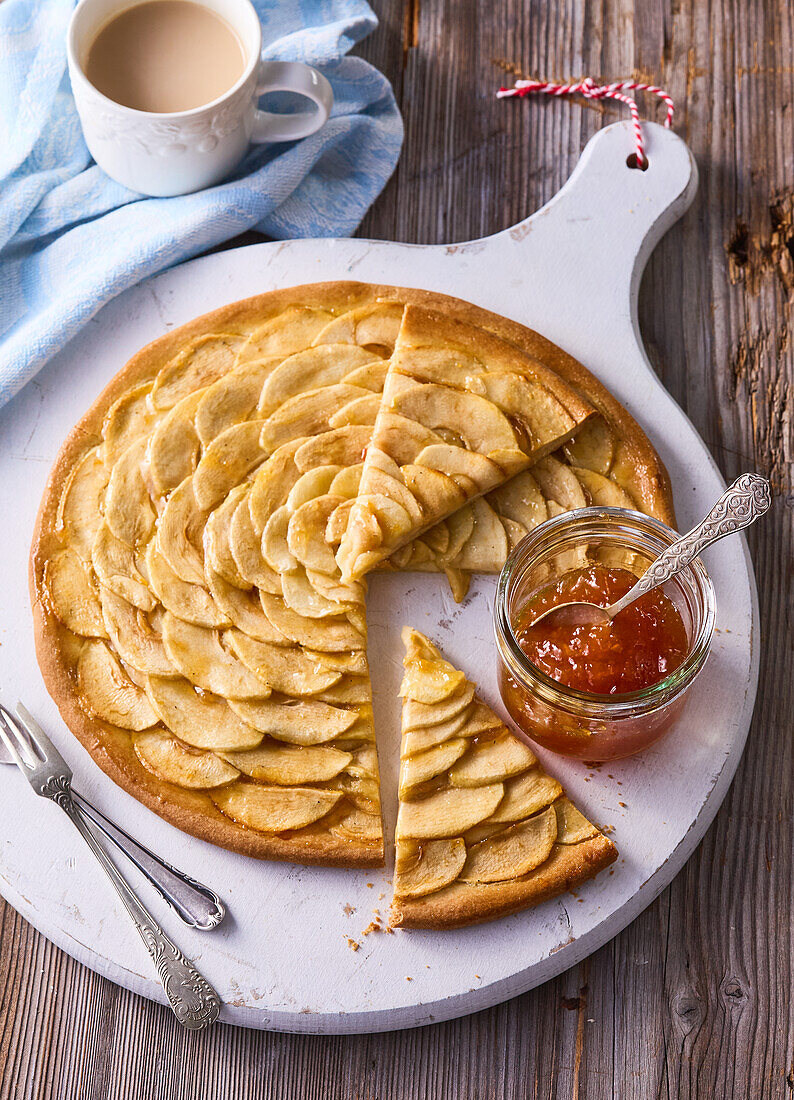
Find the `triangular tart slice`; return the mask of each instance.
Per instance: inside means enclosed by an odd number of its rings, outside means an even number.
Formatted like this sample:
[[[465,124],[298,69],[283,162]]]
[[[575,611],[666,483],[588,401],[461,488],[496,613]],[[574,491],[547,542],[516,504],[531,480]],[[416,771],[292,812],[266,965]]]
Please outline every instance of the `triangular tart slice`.
[[[489,492],[571,439],[595,410],[587,399],[542,362],[482,328],[420,306],[408,305],[385,381],[383,395],[366,455],[359,489],[337,556],[344,580],[358,579],[386,557],[474,498]]]
[[[561,785],[540,766],[536,757],[475,694],[474,686],[420,633],[406,626],[402,634],[406,650],[404,665],[401,757],[392,925],[407,928],[454,928],[517,912],[579,885],[617,859],[617,848],[568,800]]]

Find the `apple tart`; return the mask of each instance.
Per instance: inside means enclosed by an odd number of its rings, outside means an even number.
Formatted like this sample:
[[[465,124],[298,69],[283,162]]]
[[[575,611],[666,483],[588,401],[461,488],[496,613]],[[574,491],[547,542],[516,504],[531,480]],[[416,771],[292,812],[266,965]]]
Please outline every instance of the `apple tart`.
[[[617,859],[616,847],[574,807],[557,781],[545,772],[530,749],[513,735],[493,711],[475,694],[475,687],[423,635],[407,626],[402,633],[405,646],[400,779],[392,924],[408,928],[450,928],[486,920],[521,910],[580,884]]]
[[[473,325],[420,306],[407,305],[391,361],[356,497],[337,556],[344,580],[356,580],[416,536],[458,510],[470,500],[496,488],[569,440],[594,412],[593,406],[544,364],[523,354],[520,349]]]
[[[32,548],[30,577],[38,656],[45,681],[68,725],[110,776],[161,816],[192,834],[253,856],[353,866],[382,863],[378,773],[366,648],[365,585],[361,579],[343,581],[337,564],[366,473],[368,515],[399,517],[396,528],[383,521],[381,550],[405,543],[378,568],[444,571],[460,596],[470,572],[499,570],[510,547],[526,530],[557,510],[594,501],[625,502],[664,519],[671,514],[666,476],[651,446],[629,416],[580,365],[533,332],[462,301],[421,291],[332,282],[279,291],[230,305],[170,332],[131,358],[74,428],[58,456],[42,501]],[[443,425],[411,394],[392,435],[388,418],[379,420],[384,391],[432,390],[458,414]],[[484,413],[480,450],[464,447],[469,396]],[[394,467],[369,462],[373,430]],[[519,415],[513,406],[526,391],[533,400]],[[408,451],[393,449],[402,432]]]

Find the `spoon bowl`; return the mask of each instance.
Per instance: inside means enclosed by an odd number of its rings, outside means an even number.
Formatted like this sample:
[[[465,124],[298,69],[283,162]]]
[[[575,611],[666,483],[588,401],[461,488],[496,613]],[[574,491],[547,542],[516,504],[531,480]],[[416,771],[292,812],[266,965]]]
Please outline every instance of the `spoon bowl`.
[[[548,627],[568,629],[609,623],[621,611],[640,597],[660,586],[686,568],[704,549],[726,536],[747,527],[767,511],[771,503],[770,482],[756,473],[746,473],[741,475],[720,497],[704,519],[697,526],[674,542],[656,558],[627,594],[619,600],[605,608],[587,601],[568,602],[548,609],[533,619],[531,627],[543,621]]]

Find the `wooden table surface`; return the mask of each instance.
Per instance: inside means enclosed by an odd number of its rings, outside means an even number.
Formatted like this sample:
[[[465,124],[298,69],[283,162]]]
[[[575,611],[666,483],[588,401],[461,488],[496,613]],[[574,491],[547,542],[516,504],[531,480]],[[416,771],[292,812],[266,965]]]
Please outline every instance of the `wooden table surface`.
[[[640,314],[647,349],[665,385],[694,422],[728,480],[750,468],[771,476],[775,497],[771,514],[749,535],[760,592],[763,638],[759,695],[748,747],[731,790],[702,844],[671,886],[625,931],[589,959],[546,985],[499,1007],[450,1023],[390,1035],[314,1038],[245,1031],[221,1024],[199,1036],[183,1032],[166,1009],[129,994],[69,959],[0,902],[0,1100],[227,1100],[353,1100],[496,1100],[503,1097],[794,1099],[792,991],[792,707],[792,572],[794,355],[790,330],[794,279],[794,10],[788,0],[635,0],[380,0],[381,27],[358,50],[391,78],[406,122],[406,144],[396,174],[361,226],[361,235],[410,242],[455,242],[490,233],[518,221],[551,197],[565,181],[588,138],[604,124],[625,116],[625,108],[546,100],[496,102],[494,92],[503,79],[497,60],[546,79],[632,76],[667,87],[676,100],[676,127],[697,157],[701,183],[694,206],[652,255],[641,291]],[[593,276],[608,278],[593,255]]]

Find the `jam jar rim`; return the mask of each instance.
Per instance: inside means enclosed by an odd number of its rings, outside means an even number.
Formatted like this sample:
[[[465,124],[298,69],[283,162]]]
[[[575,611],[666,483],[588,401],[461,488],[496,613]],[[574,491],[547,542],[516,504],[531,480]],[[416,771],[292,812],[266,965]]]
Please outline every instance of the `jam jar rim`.
[[[703,604],[703,614],[687,655],[682,664],[662,680],[637,691],[612,695],[582,691],[560,683],[535,666],[518,644],[507,610],[509,589],[522,565],[526,565],[535,553],[552,549],[544,543],[554,542],[554,536],[564,537],[565,529],[612,521],[615,528],[597,532],[598,537],[613,534],[616,544],[628,544],[631,532],[660,543],[655,553],[660,553],[681,535],[677,531],[655,518],[634,510],[607,506],[592,506],[565,512],[541,524],[522,539],[509,555],[499,575],[493,611],[494,631],[498,651],[508,670],[525,683],[549,705],[563,708],[586,717],[613,719],[651,712],[670,703],[689,687],[703,667],[709,654],[716,620],[716,599],[712,581],[699,557],[689,565],[682,575],[690,574]],[[670,583],[680,583],[676,577]]]

